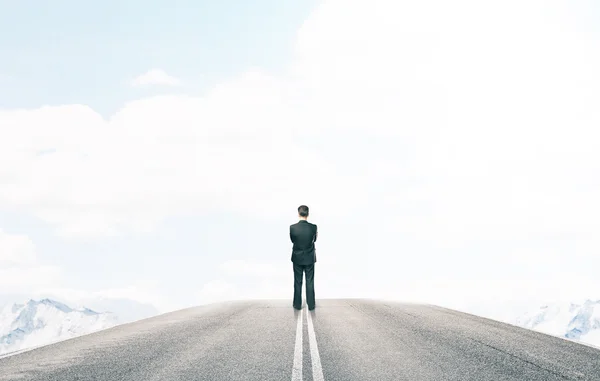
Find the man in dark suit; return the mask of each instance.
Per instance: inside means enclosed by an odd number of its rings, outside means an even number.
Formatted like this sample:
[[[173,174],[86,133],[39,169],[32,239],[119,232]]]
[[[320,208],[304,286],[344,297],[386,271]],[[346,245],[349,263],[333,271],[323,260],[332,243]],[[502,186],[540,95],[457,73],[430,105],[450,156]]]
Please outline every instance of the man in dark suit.
[[[316,261],[316,253],[314,244],[317,239],[317,225],[307,221],[309,213],[309,208],[305,205],[301,205],[298,209],[299,222],[290,226],[290,238],[293,244],[291,260],[293,262],[294,278],[294,290],[293,307],[297,309],[301,309],[301,294],[304,272],[306,275],[306,293],[307,303],[309,310],[313,310],[315,306],[314,277],[314,269]]]

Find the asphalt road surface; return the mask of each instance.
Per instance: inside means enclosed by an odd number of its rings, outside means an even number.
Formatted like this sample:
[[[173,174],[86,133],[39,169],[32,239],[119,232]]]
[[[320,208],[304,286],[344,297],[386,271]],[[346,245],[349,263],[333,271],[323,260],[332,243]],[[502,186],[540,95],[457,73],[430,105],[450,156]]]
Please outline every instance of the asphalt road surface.
[[[366,380],[382,381],[389,380],[449,380],[504,381],[600,380],[600,350],[592,347],[490,320],[434,306],[353,299],[340,300],[318,300],[315,311],[293,310],[291,301],[256,301],[234,302],[191,308],[120,326],[6,357],[0,359],[0,380],[97,380],[153,381],[186,380],[286,380],[343,381]]]

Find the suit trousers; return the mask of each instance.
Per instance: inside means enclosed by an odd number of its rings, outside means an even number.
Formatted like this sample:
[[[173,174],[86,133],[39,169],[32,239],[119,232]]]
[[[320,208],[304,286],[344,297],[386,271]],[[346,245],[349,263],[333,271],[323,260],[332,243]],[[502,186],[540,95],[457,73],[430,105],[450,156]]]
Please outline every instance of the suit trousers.
[[[293,306],[300,310],[302,303],[302,299],[301,295],[303,279],[303,275],[306,274],[306,301],[309,309],[313,309],[315,306],[314,275],[315,263],[308,265],[298,265],[293,262],[294,278],[294,291]]]

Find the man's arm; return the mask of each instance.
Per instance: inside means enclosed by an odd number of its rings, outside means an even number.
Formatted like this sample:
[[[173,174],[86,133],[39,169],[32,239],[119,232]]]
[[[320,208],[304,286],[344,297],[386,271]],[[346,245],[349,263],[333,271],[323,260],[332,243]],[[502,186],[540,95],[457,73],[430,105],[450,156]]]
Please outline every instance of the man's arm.
[[[290,239],[292,243],[294,242],[292,232],[292,226],[290,226]]]
[[[318,232],[317,225],[315,225],[315,234],[313,242],[316,242],[318,236]]]

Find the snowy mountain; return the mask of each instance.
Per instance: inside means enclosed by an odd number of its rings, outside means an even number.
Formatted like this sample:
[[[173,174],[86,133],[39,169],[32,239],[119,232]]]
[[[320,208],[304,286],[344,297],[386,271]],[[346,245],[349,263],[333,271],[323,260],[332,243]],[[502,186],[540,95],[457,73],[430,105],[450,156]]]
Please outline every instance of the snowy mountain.
[[[582,304],[570,303],[559,303],[543,306],[536,310],[525,314],[514,320],[513,324],[526,328],[561,337],[600,347],[600,300],[595,301],[587,300]]]
[[[74,309],[60,302],[49,299],[31,300],[24,304],[17,303],[5,306],[0,312],[0,355],[10,352],[48,344],[112,327],[121,323],[116,315],[112,313],[99,313],[86,308]]]

